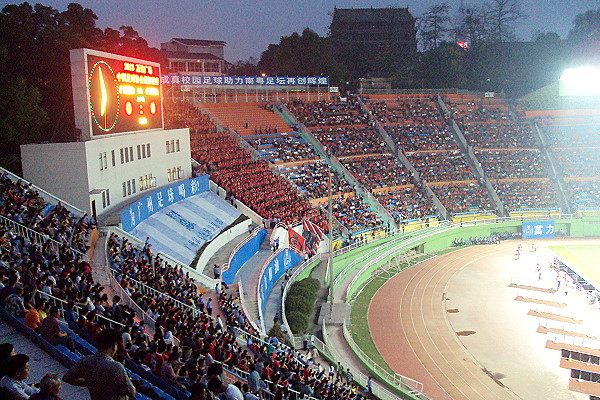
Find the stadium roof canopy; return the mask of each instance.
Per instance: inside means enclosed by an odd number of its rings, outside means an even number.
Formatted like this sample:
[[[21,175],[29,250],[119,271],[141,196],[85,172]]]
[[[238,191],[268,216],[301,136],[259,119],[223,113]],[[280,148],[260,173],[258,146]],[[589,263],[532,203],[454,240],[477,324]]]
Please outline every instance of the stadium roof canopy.
[[[172,41],[175,41],[187,46],[225,46],[227,43],[224,41],[206,40],[196,39],[174,38],[173,37]]]
[[[332,24],[337,23],[389,23],[393,21],[406,21],[410,22],[414,21],[414,17],[410,13],[407,8],[399,8],[391,7],[389,8],[358,8],[346,9],[334,8]]]

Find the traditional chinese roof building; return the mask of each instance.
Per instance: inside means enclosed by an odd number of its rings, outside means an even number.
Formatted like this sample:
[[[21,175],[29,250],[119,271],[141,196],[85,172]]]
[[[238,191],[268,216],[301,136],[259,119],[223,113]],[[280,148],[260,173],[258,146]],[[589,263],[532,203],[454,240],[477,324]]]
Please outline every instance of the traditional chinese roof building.
[[[332,21],[330,27],[330,34],[334,56],[345,65],[353,76],[358,78],[381,77],[388,77],[393,75],[403,68],[415,62],[417,53],[417,43],[415,25],[415,19],[406,8],[390,8],[334,9]]]
[[[222,41],[174,38],[169,41],[161,44],[161,50],[168,60],[168,70],[173,73],[179,73],[187,75],[224,75],[229,64],[224,58],[224,49],[226,42]]]

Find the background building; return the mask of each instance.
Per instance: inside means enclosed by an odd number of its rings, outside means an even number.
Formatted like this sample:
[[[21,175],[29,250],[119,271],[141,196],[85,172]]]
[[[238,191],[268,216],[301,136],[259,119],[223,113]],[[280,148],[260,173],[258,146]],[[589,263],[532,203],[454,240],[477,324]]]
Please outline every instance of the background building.
[[[415,63],[417,54],[417,43],[415,25],[415,19],[406,8],[382,8],[342,9],[334,8],[333,16],[330,28],[330,34],[334,56],[345,65],[353,77],[389,77]]]
[[[168,70],[175,73],[184,73],[187,75],[224,75],[227,69],[229,64],[224,58],[224,49],[226,42],[220,41],[176,38],[172,38],[168,43],[161,43],[161,51],[168,60]]]

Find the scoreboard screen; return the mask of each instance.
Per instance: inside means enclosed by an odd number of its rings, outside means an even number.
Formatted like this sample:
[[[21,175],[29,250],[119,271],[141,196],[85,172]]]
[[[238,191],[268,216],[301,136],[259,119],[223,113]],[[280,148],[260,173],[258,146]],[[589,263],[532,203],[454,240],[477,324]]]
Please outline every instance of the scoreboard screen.
[[[103,135],[163,128],[162,107],[159,64],[87,49],[72,50],[71,57],[74,101],[77,127],[81,129],[84,139]],[[82,75],[86,76],[82,83]]]

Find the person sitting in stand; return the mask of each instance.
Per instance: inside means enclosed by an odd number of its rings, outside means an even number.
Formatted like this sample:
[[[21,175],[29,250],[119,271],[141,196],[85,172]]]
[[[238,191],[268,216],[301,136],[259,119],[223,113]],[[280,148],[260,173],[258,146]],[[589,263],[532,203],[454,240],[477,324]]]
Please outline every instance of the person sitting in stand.
[[[9,390],[16,398],[25,400],[30,398],[31,394],[32,395],[40,391],[24,382],[29,376],[30,371],[29,364],[29,357],[25,354],[18,354],[9,358],[6,364],[6,374],[0,381],[0,386]]]
[[[72,351],[75,351],[73,340],[69,335],[61,330],[58,319],[60,315],[60,309],[56,306],[51,307],[49,315],[42,321],[39,329],[40,331],[40,335],[52,345],[63,345]]]
[[[32,395],[29,400],[63,400],[59,397],[59,393],[61,389],[61,381],[59,377],[55,374],[49,373],[44,376],[40,382],[40,392]]]

